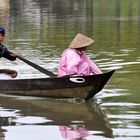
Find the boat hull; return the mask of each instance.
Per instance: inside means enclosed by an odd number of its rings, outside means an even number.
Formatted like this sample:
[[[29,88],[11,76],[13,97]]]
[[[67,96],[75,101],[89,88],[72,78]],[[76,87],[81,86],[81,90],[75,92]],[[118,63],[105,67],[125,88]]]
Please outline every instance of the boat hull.
[[[0,80],[0,91],[1,93],[10,94],[20,95],[29,96],[48,97],[63,98],[82,98],[88,100],[92,98],[95,94],[102,90],[102,89],[110,78],[114,72],[114,70],[103,74],[86,76],[77,76],[63,77],[47,78],[27,79],[22,79],[4,80]]]

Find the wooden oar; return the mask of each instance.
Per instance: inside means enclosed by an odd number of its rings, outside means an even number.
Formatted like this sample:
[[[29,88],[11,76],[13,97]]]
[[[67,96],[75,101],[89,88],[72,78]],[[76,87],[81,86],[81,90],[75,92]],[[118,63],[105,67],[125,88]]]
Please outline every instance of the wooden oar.
[[[56,77],[57,75],[53,73],[38,65],[26,59],[21,56],[17,55],[17,59],[18,58],[29,65],[33,67],[39,71],[51,77]]]

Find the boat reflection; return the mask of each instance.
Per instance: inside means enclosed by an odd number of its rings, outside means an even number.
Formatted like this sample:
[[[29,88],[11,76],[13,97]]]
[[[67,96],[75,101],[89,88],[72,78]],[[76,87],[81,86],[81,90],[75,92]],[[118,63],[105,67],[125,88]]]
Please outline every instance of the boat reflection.
[[[97,102],[80,103],[78,102],[74,103],[70,101],[70,102],[66,100],[61,101],[59,100],[32,98],[28,97],[23,97],[19,99],[14,97],[1,97],[0,100],[2,107],[8,109],[18,110],[20,111],[20,115],[19,116],[19,112],[14,116],[10,115],[6,117],[3,116],[4,120],[8,120],[6,121],[1,123],[1,127],[7,131],[5,135],[8,135],[8,131],[12,129],[17,129],[17,125],[18,127],[18,131],[21,127],[21,131],[24,131],[23,126],[29,125],[28,130],[30,126],[35,128],[35,129],[39,128],[38,132],[39,131],[41,131],[41,128],[47,129],[45,130],[46,138],[47,136],[47,132],[46,130],[50,130],[48,132],[53,128],[51,127],[55,128],[53,133],[55,134],[60,133],[62,138],[65,139],[71,140],[72,139],[82,139],[86,137],[91,135],[94,136],[100,136],[112,138],[112,131],[110,127],[109,128],[109,123],[107,117],[106,112],[103,112],[100,108],[96,103]],[[42,123],[38,123],[38,120],[34,120],[34,122],[29,120],[27,124],[27,118],[28,116],[37,117],[42,117],[47,119],[45,120],[53,120],[51,121],[47,121]],[[9,119],[11,119],[10,122],[9,124]],[[8,100],[8,105],[7,102],[7,98]],[[26,121],[24,120],[26,117]],[[31,128],[32,132],[33,128]],[[13,121],[12,119],[13,116]]]
[[[0,125],[0,140],[4,140],[5,136],[3,131],[4,131],[1,127]]]

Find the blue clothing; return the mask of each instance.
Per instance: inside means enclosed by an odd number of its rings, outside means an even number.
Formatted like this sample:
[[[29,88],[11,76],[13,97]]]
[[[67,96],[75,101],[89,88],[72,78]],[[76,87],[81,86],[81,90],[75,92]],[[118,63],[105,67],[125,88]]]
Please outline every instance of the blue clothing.
[[[4,45],[0,43],[0,58],[3,57],[7,59],[12,61],[16,60],[16,57],[11,55],[12,54]]]

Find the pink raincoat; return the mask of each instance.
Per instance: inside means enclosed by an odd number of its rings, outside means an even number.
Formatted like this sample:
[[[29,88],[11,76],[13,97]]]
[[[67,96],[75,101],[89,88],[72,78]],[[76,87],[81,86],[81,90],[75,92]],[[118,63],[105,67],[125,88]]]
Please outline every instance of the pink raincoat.
[[[76,49],[69,48],[65,50],[64,51],[61,58],[58,69],[58,76],[63,76],[67,75],[74,74],[79,76],[90,75],[90,73],[97,74],[101,74],[102,72],[97,66],[96,64],[92,62],[90,58],[86,55],[84,51],[82,52],[77,51]]]

